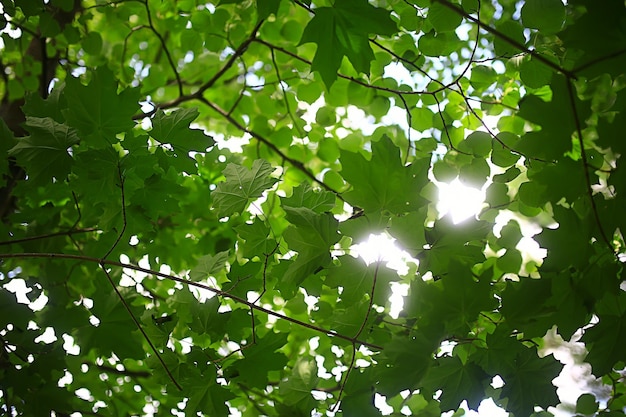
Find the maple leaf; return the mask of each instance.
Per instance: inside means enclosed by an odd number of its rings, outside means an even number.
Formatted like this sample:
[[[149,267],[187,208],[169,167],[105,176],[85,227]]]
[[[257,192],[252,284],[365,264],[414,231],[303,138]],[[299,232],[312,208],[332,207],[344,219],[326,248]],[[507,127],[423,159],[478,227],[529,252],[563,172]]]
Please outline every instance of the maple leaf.
[[[502,372],[502,376],[505,382],[502,392],[503,396],[508,398],[507,409],[516,415],[522,416],[531,415],[536,404],[545,409],[556,404],[559,400],[552,380],[558,376],[562,369],[562,365],[548,357],[539,358],[535,350],[531,348],[525,348],[515,356],[514,365]]]
[[[224,338],[226,326],[230,318],[230,312],[219,313],[220,301],[216,296],[207,300],[203,303],[196,302],[191,305],[190,309],[192,317],[192,321],[190,326],[197,335],[206,335],[210,336],[212,341],[222,340]]]
[[[101,149],[109,146],[117,141],[114,135],[132,128],[135,124],[133,117],[138,107],[139,93],[137,89],[125,89],[118,95],[118,83],[112,72],[105,67],[98,67],[88,85],[82,85],[78,78],[67,77],[64,93],[68,106],[72,111],[66,109],[63,113],[69,125],[79,130],[87,144],[97,149]]]
[[[437,322],[442,324],[450,333],[468,331],[472,322],[476,320],[479,313],[483,311],[490,311],[497,306],[496,300],[490,293],[489,289],[491,285],[487,273],[476,281],[467,267],[456,259],[449,262],[447,275],[436,281],[423,281],[419,279],[414,282],[410,292],[414,294],[406,308],[417,317],[424,316],[436,317]]]
[[[306,404],[312,401],[311,391],[316,388],[318,380],[317,371],[317,366],[315,362],[312,358],[308,358],[300,356],[297,360],[292,369],[291,375],[285,380],[280,383],[279,390],[284,399],[285,403],[289,405],[295,405],[301,403]]]
[[[397,28],[394,22],[390,19],[389,12],[383,9],[372,6],[365,0],[345,0],[337,3],[332,7],[321,7],[316,9],[315,15],[307,25],[301,37],[300,44],[312,42],[317,44],[317,51],[312,63],[311,69],[320,73],[328,90],[337,78],[337,72],[341,64],[342,58],[346,56],[357,71],[369,74],[370,63],[374,58],[374,54],[369,44],[368,35],[372,33],[389,36],[397,32]]]
[[[226,181],[218,184],[212,195],[219,216],[221,217],[243,212],[251,200],[255,199],[261,196],[264,191],[269,188],[279,180],[269,176],[275,170],[267,161],[261,160],[255,160],[250,170],[240,165],[229,163],[223,172]]]
[[[206,279],[210,276],[223,270],[228,259],[229,253],[227,250],[213,255],[206,255],[200,258],[197,265],[189,272],[189,276],[192,281],[200,281]]]
[[[442,357],[437,361],[437,365],[431,367],[424,379],[423,383],[425,387],[429,387],[433,393],[440,389],[442,390],[442,394],[440,398],[441,407],[443,411],[452,410],[456,410],[463,401],[467,400],[469,408],[477,410],[485,395],[485,391],[484,387],[490,382],[491,378],[481,367],[472,362],[462,363],[458,357]]]
[[[623,348],[626,341],[626,294],[622,291],[616,294],[608,293],[598,303],[598,316],[599,322],[589,329],[586,329],[582,339],[590,349],[585,361],[591,364],[594,375],[599,377],[610,373],[617,362],[626,360],[626,355]]]
[[[330,261],[329,248],[340,239],[337,231],[338,221],[331,215],[327,213],[319,214],[305,207],[296,208],[284,207],[288,221],[293,224],[287,228],[283,234],[285,240],[291,249],[298,252],[298,256],[285,272],[281,280],[281,290],[288,299],[292,296],[297,286],[301,283],[311,274],[320,268],[327,266]]]
[[[160,109],[156,112],[152,120],[152,129],[150,132],[150,136],[162,144],[167,144],[171,145],[177,158],[181,160],[178,164],[183,172],[192,173],[197,172],[195,160],[189,154],[190,151],[204,152],[215,143],[212,137],[206,135],[202,130],[189,128],[190,123],[197,118],[199,113],[197,109],[193,108],[187,109],[178,109],[167,115]]]
[[[296,207],[306,207],[319,213],[330,211],[335,206],[335,196],[330,192],[322,190],[321,191],[315,190],[308,184],[303,184],[293,189],[293,193],[290,197],[281,199],[281,203],[283,206]]]
[[[273,249],[271,245],[275,244],[273,240],[268,238],[270,230],[265,223],[257,217],[251,223],[247,223],[236,228],[239,237],[245,241],[240,247],[242,252],[242,256],[250,258],[263,254],[269,253]]]
[[[189,378],[189,383],[185,385],[189,386],[189,400],[186,405],[185,410],[192,415],[196,415],[199,410],[207,415],[219,417],[226,417],[230,415],[229,409],[227,405],[227,401],[234,398],[233,394],[225,388],[219,385],[215,380],[215,371],[207,371],[207,373],[197,378]]]
[[[399,149],[394,145],[390,138],[385,136],[378,141],[372,143],[372,157],[369,161],[359,154],[342,151],[340,159],[342,166],[341,174],[353,187],[346,194],[347,201],[354,206],[364,209],[366,213],[379,212],[385,209],[396,214],[402,214],[417,209],[426,202],[418,195],[428,181],[428,175],[429,161],[425,159],[416,160],[410,165],[406,166],[401,162]]]
[[[248,347],[243,352],[244,358],[236,362],[233,367],[238,373],[237,379],[240,380],[248,386],[264,389],[268,383],[268,372],[282,370],[287,363],[287,357],[282,353],[277,351],[287,343],[287,334],[275,334],[270,332],[261,339],[257,339],[256,344]]]
[[[67,150],[80,141],[76,130],[64,124],[59,123],[48,117],[44,118],[28,117],[26,121],[25,127],[32,135],[19,139],[15,146],[9,150],[9,154],[15,156],[21,165],[28,170],[35,181],[48,182],[54,178],[63,181],[70,171],[72,159]]]
[[[352,256],[344,256],[340,258],[341,262],[341,266],[330,268],[328,275],[324,282],[332,288],[343,287],[341,298],[347,304],[353,304],[362,300],[365,295],[371,293],[374,282],[374,278],[376,278],[376,285],[374,293],[374,302],[379,305],[384,306],[388,301],[390,294],[390,289],[389,285],[390,281],[397,277],[396,273],[382,265],[366,265],[362,259],[353,258]]]

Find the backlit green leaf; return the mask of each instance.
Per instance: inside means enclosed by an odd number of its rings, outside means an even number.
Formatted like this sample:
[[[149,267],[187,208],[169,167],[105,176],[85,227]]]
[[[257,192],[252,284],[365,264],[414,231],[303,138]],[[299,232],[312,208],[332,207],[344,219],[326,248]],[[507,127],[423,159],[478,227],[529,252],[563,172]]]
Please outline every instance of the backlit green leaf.
[[[252,199],[255,199],[261,196],[263,192],[277,182],[278,180],[269,176],[274,170],[268,162],[260,160],[255,160],[251,169],[231,163],[224,169],[223,173],[226,178],[225,182],[220,183],[212,194],[219,216],[226,216],[243,212]]]

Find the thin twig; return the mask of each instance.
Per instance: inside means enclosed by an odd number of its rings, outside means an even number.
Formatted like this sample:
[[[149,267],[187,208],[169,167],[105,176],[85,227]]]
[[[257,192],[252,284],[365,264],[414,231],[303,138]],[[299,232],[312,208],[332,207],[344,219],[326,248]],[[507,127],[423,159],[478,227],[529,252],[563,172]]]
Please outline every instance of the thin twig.
[[[218,72],[193,94],[196,98],[202,95],[205,91],[213,86],[228,70],[241,55],[245,52],[252,41],[256,39],[257,33],[264,21],[260,20],[255,26],[252,30],[249,36],[235,51]]]
[[[570,79],[577,79],[575,73],[562,67],[543,56],[535,50],[528,49],[527,47],[507,35],[504,34],[493,28],[487,24],[472,16],[463,10],[447,0],[433,0],[454,11],[461,16],[475,24],[487,32],[501,39],[523,52],[532,56],[546,65],[561,73]]]
[[[299,170],[316,183],[325,189],[335,194],[337,198],[345,202],[339,191],[334,189],[319,179],[305,167],[303,163],[288,156],[273,143],[268,139],[261,135],[249,129],[238,121],[231,115],[216,104],[203,97],[199,100],[222,116],[229,122],[243,132],[248,134],[262,143],[280,156],[284,160]]]
[[[356,340],[360,336],[368,322],[371,311],[373,307],[374,301],[374,296],[376,288],[378,274],[381,263],[380,259],[376,264],[373,276],[371,291],[370,292],[369,303],[366,315],[362,322],[360,327],[354,337]],[[350,364],[346,372],[337,397],[337,401],[334,406],[332,412],[336,411],[340,404],[341,398],[348,380],[350,374],[354,366],[356,358],[357,351],[356,344],[352,341],[352,355]]]
[[[32,241],[50,238],[61,236],[70,236],[74,234],[93,232],[101,230],[97,228],[88,228],[86,229],[80,229],[68,230],[63,232],[59,232],[41,235],[25,237],[23,238],[10,240],[0,241],[0,246],[16,244]]]
[[[145,7],[147,15],[148,23],[151,30],[159,40],[160,43],[166,56],[171,68],[174,73],[177,82],[178,88],[179,97],[184,96],[183,88],[183,84],[179,73],[167,46],[164,37],[158,32],[154,26],[148,2],[147,0],[143,2]]]
[[[230,299],[237,303],[251,307],[256,310],[311,330],[354,343],[378,350],[382,350],[381,346],[370,343],[339,333],[335,330],[327,329],[305,322],[299,320],[254,304],[240,297],[210,286],[168,274],[127,263],[81,255],[58,253],[0,253],[0,259],[7,259],[14,258],[24,259],[33,258],[64,259],[96,263],[100,265],[107,265],[130,269],[177,282],[189,286],[203,289],[211,292],[219,296]]]
[[[298,132],[300,137],[304,136],[298,125],[297,121],[291,111],[287,95],[287,92],[283,85],[275,55],[274,49],[270,49],[271,58],[276,75],[278,80],[278,84],[282,92],[283,97],[287,114],[289,115],[292,120],[293,125]]]
[[[593,191],[591,181],[589,177],[589,168],[587,164],[587,157],[581,125],[576,106],[576,98],[573,85],[571,80],[566,80],[569,99],[573,116],[581,154],[581,160],[583,165],[586,189],[586,192],[590,202],[595,221],[599,229],[602,239],[612,253],[613,252],[617,257],[617,255],[614,248],[607,236],[602,225],[595,200],[593,197]]]
[[[123,223],[122,228],[117,237],[115,241],[111,247],[103,257],[104,260],[110,255],[121,240],[126,230],[127,226],[127,222],[125,202],[124,179],[119,161],[117,165],[118,171],[118,177],[120,181],[121,197],[122,215],[122,219]]]
[[[132,320],[147,342],[170,379],[177,388],[182,392],[182,388],[176,380],[156,348],[150,339],[138,320],[135,316],[121,293],[115,284],[105,266],[105,260],[101,260],[100,265],[110,284],[130,316]]]

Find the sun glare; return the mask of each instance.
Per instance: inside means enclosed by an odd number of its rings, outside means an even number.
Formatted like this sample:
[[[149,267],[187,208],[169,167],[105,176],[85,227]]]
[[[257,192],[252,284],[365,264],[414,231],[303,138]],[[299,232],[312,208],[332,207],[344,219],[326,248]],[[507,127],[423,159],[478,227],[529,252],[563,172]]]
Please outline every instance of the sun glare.
[[[441,216],[445,216],[446,214],[450,214],[454,223],[456,224],[476,215],[482,210],[484,204],[485,196],[484,191],[463,185],[457,178],[450,183],[438,183],[439,193],[439,199],[436,207]]]
[[[388,267],[397,271],[401,275],[408,273],[407,261],[412,259],[411,255],[407,252],[396,246],[395,239],[384,233],[382,234],[370,234],[367,241],[351,246],[351,252],[358,255],[368,264],[379,261],[385,262]]]

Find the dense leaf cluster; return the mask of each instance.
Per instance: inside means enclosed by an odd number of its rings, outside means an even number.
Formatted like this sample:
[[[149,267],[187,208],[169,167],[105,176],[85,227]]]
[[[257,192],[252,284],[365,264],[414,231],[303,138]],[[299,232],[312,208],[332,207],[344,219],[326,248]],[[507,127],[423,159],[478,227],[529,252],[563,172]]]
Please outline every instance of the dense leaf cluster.
[[[518,417],[551,415],[555,408],[573,415],[622,415],[625,405],[626,303],[623,281],[626,179],[623,132],[626,125],[626,8],[622,0],[493,0],[253,0],[209,2],[194,0],[2,0],[0,163],[0,415],[104,415],[380,416],[379,399],[384,396],[393,415],[437,416],[465,408],[476,409],[486,397]],[[458,225],[437,210],[437,183],[455,180],[486,191],[483,211]],[[589,373],[576,403],[559,401],[553,381],[564,369],[549,347],[582,347],[574,360]],[[354,254],[354,245],[384,232],[413,257],[401,273],[379,261],[368,264]],[[532,234],[546,256],[532,258],[522,244]],[[393,288],[407,291],[399,315],[390,299]]]

